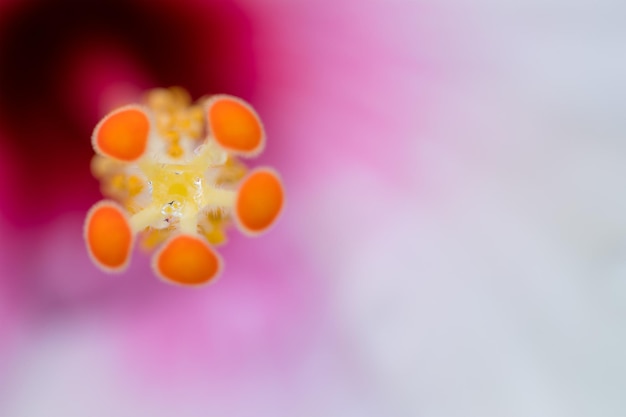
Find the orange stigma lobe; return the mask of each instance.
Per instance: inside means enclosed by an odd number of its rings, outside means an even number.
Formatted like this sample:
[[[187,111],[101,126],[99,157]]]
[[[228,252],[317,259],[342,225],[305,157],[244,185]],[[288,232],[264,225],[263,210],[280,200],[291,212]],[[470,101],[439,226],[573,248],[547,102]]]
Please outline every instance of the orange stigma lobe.
[[[92,140],[93,147],[97,153],[120,161],[129,162],[135,161],[143,155],[147,145],[150,128],[150,122],[145,112],[138,107],[132,106],[127,106],[114,111],[105,117],[95,128]]]
[[[239,99],[228,95],[218,95],[209,102],[207,114],[209,125],[213,136],[219,145],[231,152],[243,156],[254,156],[261,152],[264,145],[264,133],[262,124],[258,116],[251,106]]]
[[[95,263],[103,269],[112,272],[121,271],[127,266],[132,248],[133,244],[133,234],[127,217],[122,208],[115,203],[108,201],[103,201],[93,206],[86,217],[85,226],[85,237],[89,254]]]
[[[284,203],[284,192],[281,180],[274,171],[266,168],[262,168],[254,171],[246,178],[243,181],[239,189],[235,206],[235,215],[237,223],[242,231],[250,235],[256,235],[265,231],[275,222],[281,211]]]
[[[192,286],[206,284],[215,280],[221,270],[222,261],[218,254],[201,238],[193,235],[182,234],[174,237],[165,244],[155,255],[153,266],[156,273],[168,282],[181,285]]]

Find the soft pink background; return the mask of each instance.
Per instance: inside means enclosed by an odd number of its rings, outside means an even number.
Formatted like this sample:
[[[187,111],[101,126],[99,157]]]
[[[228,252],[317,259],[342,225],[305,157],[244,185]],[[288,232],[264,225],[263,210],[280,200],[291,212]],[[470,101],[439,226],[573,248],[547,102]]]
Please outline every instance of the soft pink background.
[[[625,283],[626,199],[624,102],[623,5],[609,0],[591,2],[387,1],[185,0],[94,2],[0,1],[0,416],[55,416],[622,416],[626,411],[622,390],[626,383]],[[107,109],[135,98],[148,87],[182,85],[195,97],[220,91],[245,97],[260,111],[268,133],[267,151],[251,165],[270,164],[282,173],[288,193],[287,209],[276,228],[258,239],[246,239],[233,231],[225,249],[226,271],[218,283],[199,291],[166,286],[151,275],[148,257],[138,251],[125,275],[105,275],[90,263],[80,237],[84,212],[100,198],[96,181],[89,175],[90,131]]]

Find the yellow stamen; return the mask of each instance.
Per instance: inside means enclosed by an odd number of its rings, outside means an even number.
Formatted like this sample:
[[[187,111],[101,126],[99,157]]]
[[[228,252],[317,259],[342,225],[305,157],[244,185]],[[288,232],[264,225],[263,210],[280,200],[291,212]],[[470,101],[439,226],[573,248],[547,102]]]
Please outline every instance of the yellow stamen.
[[[140,245],[141,248],[146,251],[150,251],[154,249],[159,245],[166,241],[173,231],[173,229],[156,229],[148,228],[143,235]]]
[[[227,237],[222,227],[215,226],[207,231],[201,228],[201,235],[207,239],[209,243],[215,246],[221,245],[225,243],[227,239]]]

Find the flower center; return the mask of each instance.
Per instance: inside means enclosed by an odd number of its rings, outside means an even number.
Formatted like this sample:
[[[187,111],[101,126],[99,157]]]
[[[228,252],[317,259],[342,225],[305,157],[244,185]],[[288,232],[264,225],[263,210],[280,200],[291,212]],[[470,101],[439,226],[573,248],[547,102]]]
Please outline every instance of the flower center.
[[[179,88],[152,90],[147,94],[146,107],[135,105],[125,106],[110,113],[95,128],[92,141],[96,154],[92,162],[92,172],[101,181],[103,193],[116,202],[97,204],[87,219],[86,229],[91,231],[87,240],[90,253],[109,255],[104,249],[109,243],[142,234],[144,247],[152,248],[166,241],[164,247],[157,252],[153,264],[157,274],[168,281],[188,285],[210,282],[221,269],[221,259],[210,246],[225,242],[225,227],[234,222],[244,234],[257,235],[267,230],[275,221],[282,209],[284,199],[282,184],[276,173],[268,168],[255,170],[248,174],[245,166],[237,157],[253,157],[263,150],[265,139],[264,130],[259,118],[250,105],[232,96],[218,95],[192,103],[186,91]],[[117,219],[115,240],[109,237],[108,218]],[[125,259],[116,259],[115,267],[102,265],[104,270],[122,269],[127,263]],[[131,241],[127,241],[123,251],[111,252],[119,257],[130,256]],[[116,216],[105,215],[104,208]],[[91,257],[97,263],[101,259],[95,255]],[[98,220],[98,227],[89,227]]]

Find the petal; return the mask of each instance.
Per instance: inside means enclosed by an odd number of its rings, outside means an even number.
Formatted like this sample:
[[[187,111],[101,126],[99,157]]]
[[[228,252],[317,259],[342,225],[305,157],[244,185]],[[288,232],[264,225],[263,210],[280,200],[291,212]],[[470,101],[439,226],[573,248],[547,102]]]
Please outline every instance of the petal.
[[[211,133],[219,145],[231,152],[235,154],[247,157],[252,157],[257,155],[263,150],[265,138],[263,126],[261,121],[254,109],[247,103],[240,99],[229,95],[220,95],[212,97],[208,102],[207,107],[207,115],[208,125]]]
[[[127,214],[117,203],[105,200],[96,204],[89,210],[85,222],[84,235],[88,251],[94,263],[105,271],[114,272],[121,272],[127,267],[134,242],[133,235]]]
[[[284,204],[284,189],[281,181],[277,173],[269,168],[260,168],[251,172],[243,181],[239,188],[235,205],[235,219],[237,224],[241,231],[248,235],[254,236],[264,232],[273,225],[281,212]]]
[[[206,284],[215,281],[222,269],[222,261],[220,256],[211,248],[207,242],[197,236],[182,234],[174,237],[165,243],[165,244],[155,255],[153,259],[153,267],[157,275],[166,281],[174,284],[194,286]]]
[[[143,155],[146,149],[150,130],[150,122],[145,111],[137,106],[126,106],[115,110],[104,117],[96,127],[92,137],[92,144],[96,153],[118,160],[126,162],[135,161]]]

